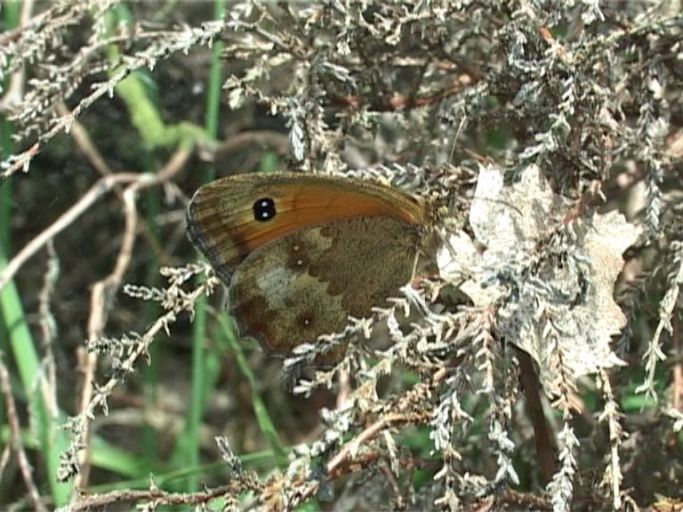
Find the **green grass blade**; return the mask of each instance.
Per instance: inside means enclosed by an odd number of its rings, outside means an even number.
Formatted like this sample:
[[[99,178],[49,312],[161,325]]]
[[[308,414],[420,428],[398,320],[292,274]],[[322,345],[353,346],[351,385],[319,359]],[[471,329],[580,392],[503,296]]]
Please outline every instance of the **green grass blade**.
[[[200,430],[207,396],[215,386],[220,368],[220,361],[217,355],[206,351],[205,343],[207,322],[207,302],[205,297],[201,297],[196,303],[193,331],[192,374],[192,391],[188,422],[177,443],[175,452],[172,460],[177,463],[183,461],[191,467],[200,467]],[[222,42],[218,41],[213,44],[208,87],[207,104],[205,120],[205,129],[210,138],[216,139],[220,118],[220,106],[222,87],[222,62],[220,58],[223,50]],[[201,476],[198,472],[191,472],[186,482],[186,490],[193,491],[198,490]],[[221,20],[224,16],[227,2],[223,0],[215,0],[215,18]],[[209,182],[215,175],[215,170],[208,166],[204,170],[204,181]]]
[[[31,422],[40,442],[40,451],[47,469],[47,479],[54,502],[58,505],[65,504],[69,499],[72,489],[71,484],[58,482],[57,475],[61,453],[68,447],[65,432],[59,427],[65,418],[57,411],[50,412],[45,399],[41,365],[37,351],[25,317],[19,294],[14,282],[10,281],[0,292],[0,309],[9,337],[9,342],[19,374],[23,389],[28,400]],[[4,252],[0,247],[0,272],[6,267],[7,261]]]
[[[224,349],[232,351],[235,356],[240,371],[246,379],[249,385],[251,392],[252,407],[260,429],[272,449],[279,467],[283,468],[287,467],[287,451],[280,439],[275,426],[265,405],[258,392],[257,380],[250,367],[241,345],[238,340],[233,326],[228,315],[221,314],[217,316],[219,324],[222,331],[222,335],[217,337]]]

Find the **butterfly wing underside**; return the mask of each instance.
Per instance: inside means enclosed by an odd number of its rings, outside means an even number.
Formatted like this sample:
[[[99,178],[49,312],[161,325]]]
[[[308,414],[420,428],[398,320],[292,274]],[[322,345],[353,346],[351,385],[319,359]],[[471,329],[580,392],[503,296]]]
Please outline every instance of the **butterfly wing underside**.
[[[220,179],[203,186],[196,192],[188,207],[187,214],[188,234],[194,245],[205,255],[225,284],[229,285],[231,275],[242,261],[254,251],[271,242],[305,228],[323,225],[345,219],[386,217],[409,224],[425,226],[427,222],[424,205],[408,195],[396,189],[366,181],[327,176],[286,173],[237,175]],[[255,205],[263,199],[272,201],[275,215],[265,223],[255,217]]]
[[[288,353],[300,343],[315,341],[320,334],[343,332],[349,316],[368,317],[372,307],[385,305],[387,297],[397,295],[399,288],[411,279],[418,251],[431,220],[425,204],[394,188],[361,180],[326,176],[286,173],[238,175],[220,179],[201,187],[191,200],[187,213],[188,234],[195,246],[202,251],[229,290],[229,304],[241,334],[255,338],[270,352]]]
[[[371,316],[371,307],[386,305],[386,298],[399,295],[399,288],[411,280],[421,234],[416,226],[390,218],[378,217],[343,220],[301,230],[271,242],[251,254],[241,263],[230,282],[229,306],[236,319],[241,334],[257,339],[267,351],[286,354],[302,342],[314,342],[319,335],[344,331],[349,316],[364,317]]]

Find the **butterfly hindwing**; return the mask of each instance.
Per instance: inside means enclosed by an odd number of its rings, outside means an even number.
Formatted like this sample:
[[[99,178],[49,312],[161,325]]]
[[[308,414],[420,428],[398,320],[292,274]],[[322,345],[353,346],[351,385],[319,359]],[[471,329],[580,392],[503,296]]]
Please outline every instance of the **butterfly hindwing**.
[[[420,237],[419,231],[415,226],[389,218],[343,220],[301,230],[272,242],[252,253],[240,264],[230,283],[229,307],[235,316],[241,333],[258,339],[268,351],[289,353],[297,345],[304,342],[314,342],[320,334],[341,332],[347,324],[349,316],[366,317],[371,315],[373,306],[385,306],[387,297],[399,295],[399,288],[411,280]]]

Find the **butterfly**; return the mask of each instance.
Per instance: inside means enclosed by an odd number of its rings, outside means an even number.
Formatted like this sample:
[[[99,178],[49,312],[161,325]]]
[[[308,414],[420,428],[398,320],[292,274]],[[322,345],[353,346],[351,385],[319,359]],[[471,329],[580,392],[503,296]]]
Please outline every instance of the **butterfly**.
[[[387,297],[399,295],[399,288],[410,282],[415,272],[417,259],[428,244],[434,221],[431,204],[390,186],[357,179],[332,176],[291,173],[243,174],[218,179],[199,188],[189,203],[186,220],[190,240],[208,260],[228,290],[228,305],[241,335],[256,338],[267,352],[286,356],[301,343],[314,343],[320,335],[341,332],[347,326],[350,316],[359,318],[371,316],[373,307],[387,306]]]

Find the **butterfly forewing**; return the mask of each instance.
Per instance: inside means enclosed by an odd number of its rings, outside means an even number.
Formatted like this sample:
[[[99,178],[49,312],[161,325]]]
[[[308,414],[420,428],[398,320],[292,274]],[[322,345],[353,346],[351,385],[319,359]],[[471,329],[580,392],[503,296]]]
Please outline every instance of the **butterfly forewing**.
[[[280,173],[239,175],[217,180],[200,188],[190,202],[187,215],[188,232],[192,241],[205,255],[227,285],[229,275],[251,252],[275,240],[304,228],[323,225],[345,219],[387,217],[412,225],[425,225],[427,221],[424,205],[408,195],[393,188],[364,181],[325,176]],[[257,218],[257,208],[261,201],[272,201],[273,216],[265,220]]]

